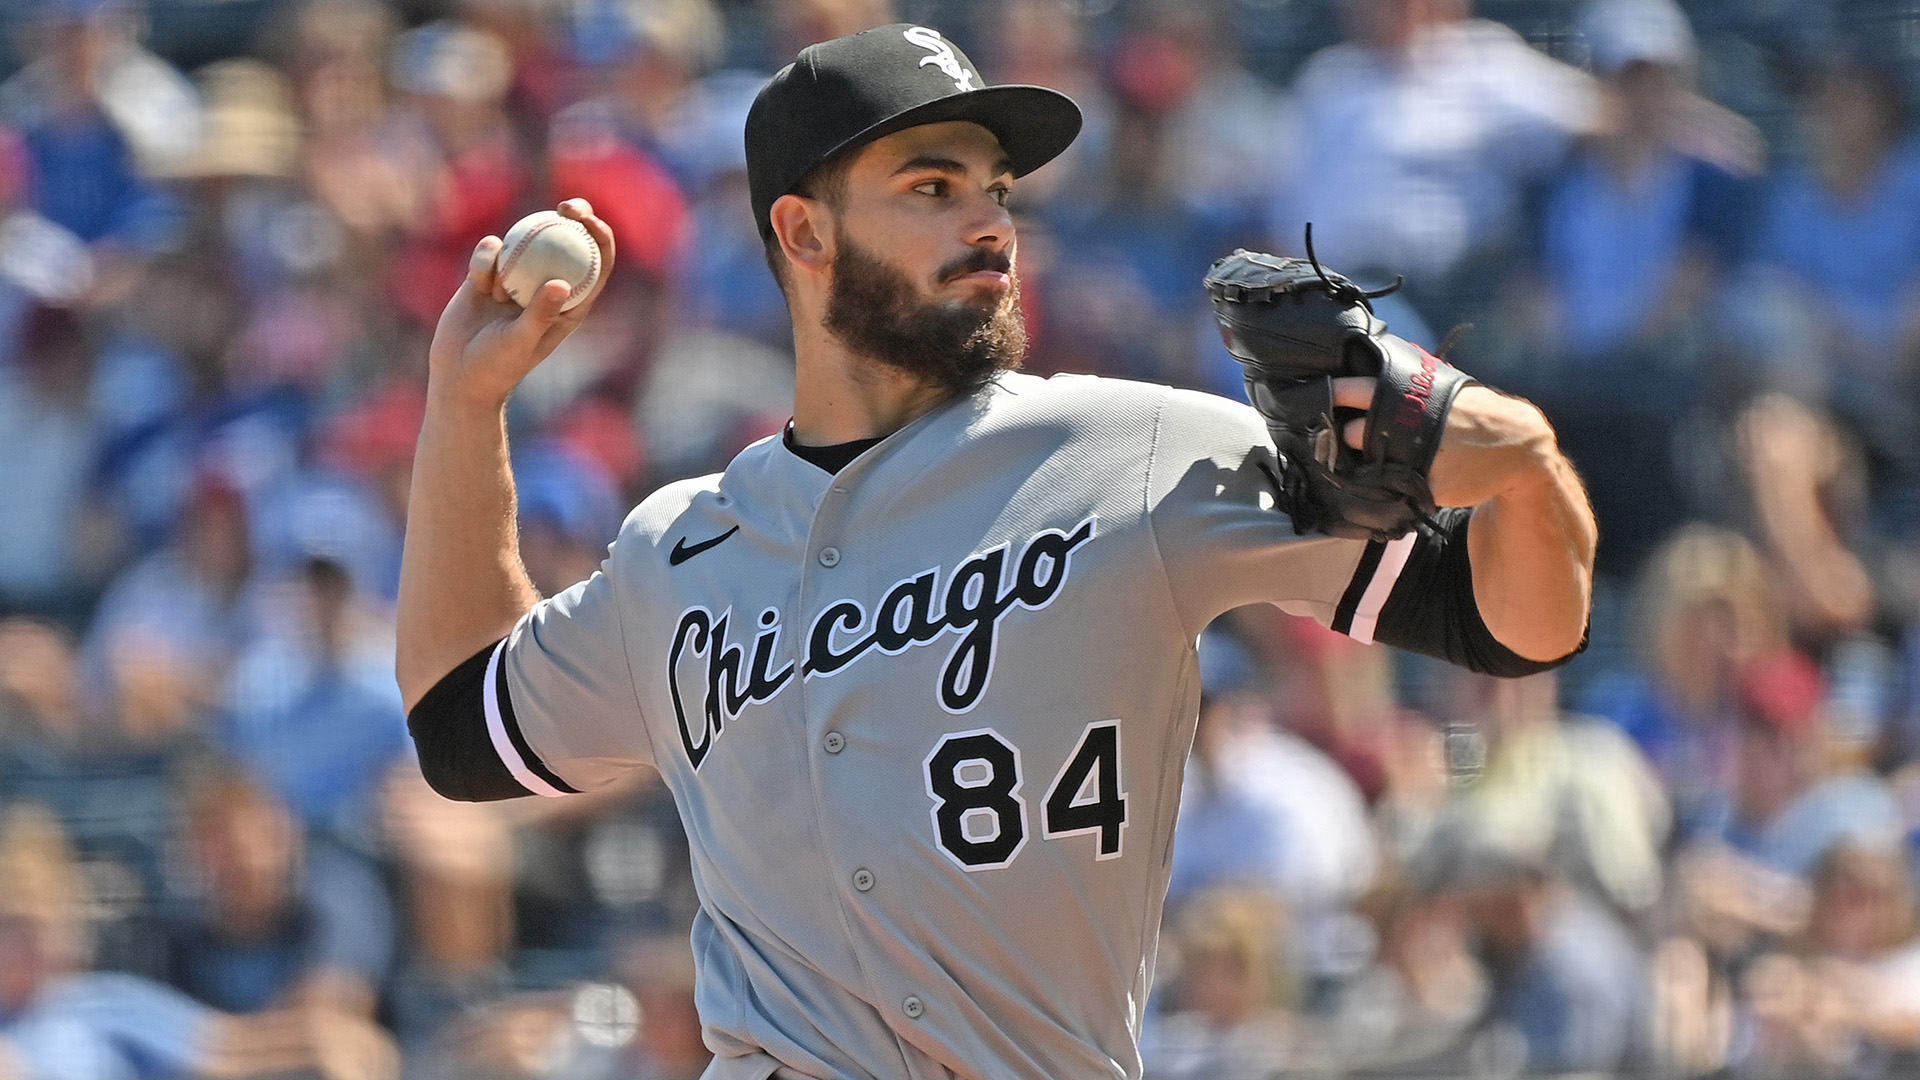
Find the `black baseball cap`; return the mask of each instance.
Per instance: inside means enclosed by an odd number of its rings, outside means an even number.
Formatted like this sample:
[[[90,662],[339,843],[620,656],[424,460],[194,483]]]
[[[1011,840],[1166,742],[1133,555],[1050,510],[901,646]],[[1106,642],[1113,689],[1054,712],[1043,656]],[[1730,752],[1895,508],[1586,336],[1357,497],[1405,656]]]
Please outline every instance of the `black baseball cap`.
[[[972,63],[954,44],[932,28],[903,23],[882,26],[806,47],[758,93],[745,122],[745,147],[752,207],[763,240],[771,236],[770,208],[779,197],[792,191],[812,168],[834,155],[910,127],[946,121],[972,121],[992,131],[1010,158],[1015,177],[1027,174],[1057,156],[1075,139],[1083,123],[1078,106],[1066,95],[1044,87],[1013,84],[986,86]]]

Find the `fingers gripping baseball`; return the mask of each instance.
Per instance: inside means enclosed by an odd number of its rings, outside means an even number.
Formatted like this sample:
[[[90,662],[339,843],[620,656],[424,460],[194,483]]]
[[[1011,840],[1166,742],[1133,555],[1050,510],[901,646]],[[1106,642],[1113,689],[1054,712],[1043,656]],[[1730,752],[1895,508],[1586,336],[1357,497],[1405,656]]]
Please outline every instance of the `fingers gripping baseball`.
[[[443,388],[504,400],[514,387],[578,327],[605,286],[615,250],[611,231],[584,200],[572,199],[560,204],[559,214],[582,223],[600,251],[599,274],[585,300],[562,312],[573,288],[569,282],[555,278],[540,285],[523,309],[508,297],[497,269],[503,240],[491,235],[478,241],[469,260],[468,275],[441,315],[430,352],[430,371]]]
[[[561,215],[580,222],[592,237],[600,252],[601,270],[589,294],[574,311],[590,306],[604,288],[614,261],[615,251],[615,238],[610,227],[594,214],[592,206],[586,199],[567,199],[558,205],[558,211]]]

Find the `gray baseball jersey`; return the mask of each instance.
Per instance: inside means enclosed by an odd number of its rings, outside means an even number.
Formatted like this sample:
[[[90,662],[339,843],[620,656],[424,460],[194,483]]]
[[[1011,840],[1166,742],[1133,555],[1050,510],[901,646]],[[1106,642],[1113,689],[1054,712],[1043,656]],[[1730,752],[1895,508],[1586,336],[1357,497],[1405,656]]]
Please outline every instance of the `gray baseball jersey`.
[[[702,907],[694,929],[699,1005],[718,1080],[757,1080],[770,1074],[849,1078],[1138,1077],[1136,1041],[1149,986],[1182,771],[1198,707],[1195,637],[1222,611],[1261,600],[1328,621],[1345,598],[1342,623],[1364,638],[1414,538],[1380,552],[1355,541],[1298,538],[1274,505],[1267,431],[1251,408],[1210,395],[1093,377],[1013,375],[918,419],[831,475],[771,439],[748,448],[720,475],[668,486],[633,510],[595,577],[537,606],[489,661],[487,720],[495,749],[523,787],[546,795],[595,787],[639,764],[659,769],[685,822]]]

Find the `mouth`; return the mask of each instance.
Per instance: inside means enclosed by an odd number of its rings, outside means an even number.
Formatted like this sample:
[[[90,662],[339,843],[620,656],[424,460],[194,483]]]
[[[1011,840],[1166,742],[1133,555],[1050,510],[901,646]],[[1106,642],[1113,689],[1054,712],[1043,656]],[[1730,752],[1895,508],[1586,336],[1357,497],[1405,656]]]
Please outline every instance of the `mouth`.
[[[986,288],[996,291],[1003,291],[1011,286],[1011,275],[1007,272],[995,270],[976,270],[964,273],[949,279],[951,283],[967,286]]]
[[[943,269],[939,279],[944,283],[1003,290],[1011,286],[1012,261],[1006,254],[982,249],[971,252]]]

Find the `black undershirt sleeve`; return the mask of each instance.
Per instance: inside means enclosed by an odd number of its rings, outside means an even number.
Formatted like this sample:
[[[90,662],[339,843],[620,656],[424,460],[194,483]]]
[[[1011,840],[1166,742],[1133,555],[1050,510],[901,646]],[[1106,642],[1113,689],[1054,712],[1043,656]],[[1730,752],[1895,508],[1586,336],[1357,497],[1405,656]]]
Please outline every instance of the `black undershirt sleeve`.
[[[517,782],[497,753],[488,732],[485,706],[486,672],[497,642],[486,646],[443,677],[409,712],[408,723],[424,778],[435,791],[448,799],[471,802],[500,800],[535,794]],[[501,694],[507,693],[502,679]]]
[[[1442,659],[1471,670],[1506,677],[1518,677],[1560,667],[1586,648],[1585,635],[1576,651],[1554,660],[1538,661],[1518,655],[1495,638],[1483,621],[1475,599],[1468,541],[1471,509],[1443,508],[1437,517],[1440,530],[1424,528],[1381,611],[1373,639],[1407,650]],[[1371,545],[1368,555],[1376,557]]]

